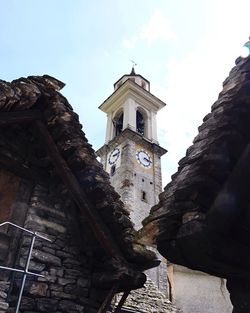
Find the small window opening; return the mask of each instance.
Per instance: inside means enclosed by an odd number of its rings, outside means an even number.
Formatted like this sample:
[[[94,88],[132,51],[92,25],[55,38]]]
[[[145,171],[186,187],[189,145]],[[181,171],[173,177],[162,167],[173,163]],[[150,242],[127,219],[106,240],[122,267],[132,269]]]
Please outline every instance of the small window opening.
[[[137,132],[141,134],[142,135],[144,135],[145,129],[145,124],[143,116],[138,110],[136,113],[136,128]]]
[[[116,169],[116,165],[114,165],[111,167],[110,174],[112,177],[115,173]]]
[[[117,120],[116,119],[114,123],[115,129],[115,136],[119,135],[122,131],[123,129],[123,113],[121,113],[121,114]]]
[[[146,201],[147,200],[146,197],[146,192],[144,191],[142,191],[141,198],[142,201]]]
[[[142,182],[144,182],[144,179],[142,179]]]

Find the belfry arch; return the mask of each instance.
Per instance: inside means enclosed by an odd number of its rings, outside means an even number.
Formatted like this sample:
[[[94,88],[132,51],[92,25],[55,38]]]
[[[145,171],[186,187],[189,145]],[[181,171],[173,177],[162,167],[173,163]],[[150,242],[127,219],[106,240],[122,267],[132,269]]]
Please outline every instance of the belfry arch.
[[[143,136],[147,136],[148,133],[147,128],[147,113],[143,109],[139,107],[136,111],[136,132]]]
[[[124,115],[123,110],[122,110],[117,113],[116,114],[113,120],[113,124],[114,130],[113,132],[114,136],[112,137],[115,137],[119,135],[122,131],[123,129]]]

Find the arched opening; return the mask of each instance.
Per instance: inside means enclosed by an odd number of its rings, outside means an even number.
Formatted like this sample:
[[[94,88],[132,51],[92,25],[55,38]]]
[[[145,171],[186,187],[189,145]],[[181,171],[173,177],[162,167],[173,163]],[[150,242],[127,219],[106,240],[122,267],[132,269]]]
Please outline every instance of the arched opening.
[[[123,128],[123,112],[121,112],[121,113],[117,115],[115,119],[113,120],[114,130],[115,130],[114,133],[115,136],[119,135],[122,132]]]
[[[116,165],[113,165],[110,170],[110,176],[113,176],[115,173],[116,169]]]
[[[145,121],[143,115],[140,111],[137,110],[136,115],[136,130],[139,134],[144,135],[145,135]]]
[[[145,202],[147,202],[147,195],[145,191],[142,191],[141,194],[141,200]]]

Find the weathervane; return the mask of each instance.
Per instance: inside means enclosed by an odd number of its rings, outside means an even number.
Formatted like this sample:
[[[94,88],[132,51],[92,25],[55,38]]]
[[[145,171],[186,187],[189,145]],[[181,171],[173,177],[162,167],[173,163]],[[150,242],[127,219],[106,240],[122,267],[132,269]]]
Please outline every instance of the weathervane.
[[[131,60],[132,64],[132,66],[133,70],[136,65],[137,67],[137,63],[133,60]]]

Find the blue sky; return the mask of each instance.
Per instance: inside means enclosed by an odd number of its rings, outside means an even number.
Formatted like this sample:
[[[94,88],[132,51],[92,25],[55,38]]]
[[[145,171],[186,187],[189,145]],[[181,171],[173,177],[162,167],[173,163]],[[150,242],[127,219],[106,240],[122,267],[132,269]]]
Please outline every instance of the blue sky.
[[[98,106],[113,92],[113,84],[117,79],[131,70],[131,60],[135,60],[138,65],[135,71],[151,81],[151,92],[168,104],[160,113],[158,117],[158,140],[169,151],[162,161],[164,185],[169,179],[170,175],[176,171],[178,160],[183,156],[195,135],[204,115],[210,111],[210,107],[216,99],[222,84],[240,53],[241,46],[247,41],[250,34],[250,21],[249,17],[250,5],[249,0],[188,0],[129,0],[125,1],[115,0],[70,0],[0,0],[0,36],[1,40],[0,65],[1,79],[9,81],[22,76],[49,74],[63,81],[67,85],[62,91],[79,115],[88,139],[97,150],[104,142],[106,122],[105,114],[98,110]]]

